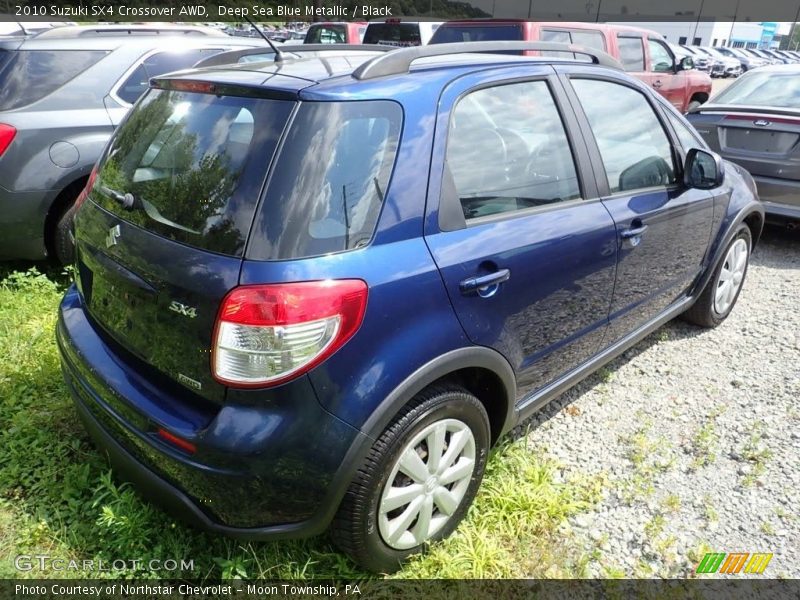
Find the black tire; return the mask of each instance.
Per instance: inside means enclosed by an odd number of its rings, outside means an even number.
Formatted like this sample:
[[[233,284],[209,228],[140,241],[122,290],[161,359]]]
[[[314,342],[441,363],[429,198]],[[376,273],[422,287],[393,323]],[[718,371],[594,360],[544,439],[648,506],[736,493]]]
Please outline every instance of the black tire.
[[[721,324],[729,315],[737,301],[745,280],[752,248],[752,236],[749,228],[743,224],[739,228],[736,234],[726,248],[719,262],[716,266],[713,274],[697,301],[683,315],[684,319],[702,327],[712,328]],[[720,283],[720,275],[727,260],[731,249],[739,240],[744,240],[747,246],[747,255],[740,283],[730,304],[720,312],[715,305],[715,294]]]
[[[482,479],[490,444],[489,420],[485,408],[476,397],[458,386],[435,386],[423,391],[400,412],[375,443],[351,482],[331,526],[331,535],[334,543],[357,563],[370,571],[388,573],[396,571],[407,557],[425,550],[429,543],[446,537],[454,531],[469,509]],[[379,506],[382,494],[405,446],[432,424],[447,419],[456,419],[469,428],[475,440],[475,454],[474,467],[464,496],[443,526],[423,543],[409,548],[397,549],[384,542],[379,525]],[[398,473],[391,484],[404,474]],[[435,515],[447,515],[435,511]]]
[[[73,221],[76,210],[74,202],[64,211],[58,219],[53,230],[52,247],[55,255],[54,257],[57,262],[62,265],[68,265],[74,263],[75,253],[73,230]]]

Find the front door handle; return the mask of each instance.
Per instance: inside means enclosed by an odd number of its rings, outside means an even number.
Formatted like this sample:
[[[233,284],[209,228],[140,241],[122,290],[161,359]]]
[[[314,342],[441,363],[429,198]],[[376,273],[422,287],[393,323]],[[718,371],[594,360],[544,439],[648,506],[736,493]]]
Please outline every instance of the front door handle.
[[[506,268],[485,275],[472,277],[466,279],[460,282],[459,287],[461,293],[465,295],[476,293],[480,296],[485,298],[493,296],[498,290],[501,283],[507,281],[510,277],[510,270]]]
[[[662,87],[663,84],[661,80],[657,80],[652,83],[652,86],[657,89]]]
[[[623,247],[634,248],[640,244],[642,239],[641,237],[649,227],[639,219],[634,219],[629,228],[619,232],[620,237],[623,241]]]

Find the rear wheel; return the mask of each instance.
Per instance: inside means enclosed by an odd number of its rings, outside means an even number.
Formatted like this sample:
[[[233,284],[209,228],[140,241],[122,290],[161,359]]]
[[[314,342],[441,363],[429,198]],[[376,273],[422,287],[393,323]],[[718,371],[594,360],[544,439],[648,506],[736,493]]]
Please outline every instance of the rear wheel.
[[[697,100],[693,100],[689,102],[687,109],[687,111],[690,111],[700,107],[703,104],[699,101]]]
[[[73,202],[67,208],[58,218],[53,231],[52,245],[56,259],[61,265],[73,264],[75,253],[73,232],[73,219],[76,212],[76,206]]]
[[[747,271],[752,245],[752,238],[749,228],[745,225],[741,225],[735,236],[728,246],[712,277],[696,302],[684,315],[685,319],[698,325],[706,327],[715,327],[724,321],[730,313],[738,299]]]
[[[489,421],[483,405],[465,389],[454,387],[433,387],[423,392],[397,416],[376,442],[348,489],[332,525],[332,536],[335,543],[359,564],[373,571],[390,572],[397,570],[408,556],[423,551],[430,542],[443,539],[453,532],[468,510],[482,479],[490,442]]]

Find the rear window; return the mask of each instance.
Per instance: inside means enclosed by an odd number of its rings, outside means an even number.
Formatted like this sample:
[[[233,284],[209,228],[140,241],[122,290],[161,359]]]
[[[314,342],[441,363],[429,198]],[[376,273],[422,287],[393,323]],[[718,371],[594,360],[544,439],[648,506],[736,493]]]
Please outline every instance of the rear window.
[[[390,101],[369,101],[363,102],[302,103],[278,158],[259,214],[256,218],[247,257],[262,260],[296,259],[364,247],[372,238],[388,185],[397,150],[402,121],[402,112],[399,105]]]
[[[73,51],[61,50],[48,51],[40,50],[33,51],[21,50],[11,53],[6,59],[0,58],[0,110],[7,110],[28,105],[45,97],[99,61],[107,53],[103,51],[93,51],[77,50]]]
[[[511,24],[501,26],[469,25],[445,26],[439,27],[429,43],[447,43],[479,41],[522,40],[522,29],[520,25],[515,25]]]
[[[117,132],[102,162],[92,193],[92,200],[128,222],[185,244],[223,254],[241,256],[251,223],[259,193],[278,141],[291,112],[294,102],[158,90],[151,90]]]
[[[750,105],[800,109],[800,78],[794,68],[792,71],[784,73],[773,71],[752,71],[741,77],[712,100],[716,104]]]
[[[364,38],[363,43],[368,44],[377,44],[406,47],[420,45],[421,39],[419,25],[414,23],[379,23],[368,25]]]
[[[150,79],[167,73],[189,68],[199,61],[209,56],[218,54],[223,50],[214,48],[207,49],[195,49],[183,51],[175,51],[154,53],[143,60],[125,80],[121,83],[116,91],[117,96],[126,103],[133,104],[148,88]]]
[[[600,31],[584,30],[552,29],[542,29],[540,36],[542,41],[570,44],[570,43],[604,51],[606,50],[604,36]],[[584,54],[572,54],[572,58],[580,61],[591,62],[592,58]],[[559,52],[544,51],[540,53],[544,56],[552,56],[557,57],[562,56],[566,53]]]
[[[347,30],[345,26],[341,25],[314,25],[309,30],[305,39],[305,43],[318,43],[335,44],[347,42]]]
[[[617,42],[620,54],[619,58],[625,70],[635,72],[644,71],[644,49],[642,37],[631,37],[619,36]]]

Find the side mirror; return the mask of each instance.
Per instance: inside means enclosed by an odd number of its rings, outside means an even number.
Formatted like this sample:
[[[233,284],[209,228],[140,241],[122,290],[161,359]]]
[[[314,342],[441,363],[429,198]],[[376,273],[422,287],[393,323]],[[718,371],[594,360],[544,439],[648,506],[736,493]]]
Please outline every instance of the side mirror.
[[[678,70],[692,70],[695,68],[693,59],[688,56],[682,58],[678,64]]]
[[[688,151],[685,162],[683,177],[685,187],[708,190],[718,187],[724,182],[724,164],[720,156],[710,152],[697,148],[693,148]]]

